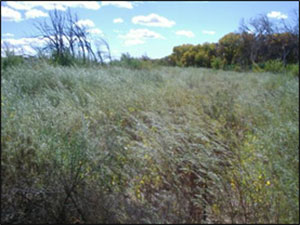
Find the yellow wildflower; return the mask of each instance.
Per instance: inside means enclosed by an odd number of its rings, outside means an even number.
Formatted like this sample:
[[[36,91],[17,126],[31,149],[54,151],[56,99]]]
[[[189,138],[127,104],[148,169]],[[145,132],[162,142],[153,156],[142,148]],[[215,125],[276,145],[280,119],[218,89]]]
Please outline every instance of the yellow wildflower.
[[[231,182],[231,187],[234,188],[235,188],[235,183],[233,182]]]

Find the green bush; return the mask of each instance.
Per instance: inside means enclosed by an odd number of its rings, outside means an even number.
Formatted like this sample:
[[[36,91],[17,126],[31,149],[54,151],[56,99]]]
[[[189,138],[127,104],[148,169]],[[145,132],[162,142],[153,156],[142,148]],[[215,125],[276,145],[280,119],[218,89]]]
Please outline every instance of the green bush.
[[[220,57],[216,57],[212,59],[211,65],[213,69],[223,69],[224,67],[224,62]]]
[[[298,76],[299,78],[299,63],[297,64],[291,64],[287,65],[286,69],[288,73],[292,74],[294,76]]]
[[[284,71],[284,65],[282,61],[278,60],[268,60],[270,61],[266,61],[264,66],[263,70],[267,72],[280,73]]]
[[[85,58],[84,59],[82,55],[72,56],[71,53],[67,50],[61,54],[57,54],[54,50],[52,53],[50,59],[50,64],[57,66],[66,66],[68,67],[73,66],[77,66],[88,67],[92,65],[99,65],[99,63],[92,59],[87,57]],[[43,58],[42,56],[41,58]]]
[[[110,63],[110,65],[125,67],[131,69],[140,70],[142,69],[149,70],[158,66],[159,64],[158,60],[156,63],[147,57],[143,56],[140,58],[135,58],[131,57],[128,53],[126,54],[122,54],[122,55],[119,61],[117,61],[117,60]]]
[[[62,54],[57,54],[56,52],[52,52],[51,60],[54,65],[69,66],[71,66],[75,64],[76,59],[73,57],[67,52],[66,52]]]
[[[24,58],[21,56],[14,55],[12,54],[13,55],[8,55],[5,57],[1,57],[1,66],[4,70],[9,67],[16,66],[17,66],[24,63]]]
[[[142,68],[142,64],[141,61],[130,56],[128,52],[127,54],[122,54],[120,61],[122,66],[124,66],[128,68],[135,69],[140,69]]]

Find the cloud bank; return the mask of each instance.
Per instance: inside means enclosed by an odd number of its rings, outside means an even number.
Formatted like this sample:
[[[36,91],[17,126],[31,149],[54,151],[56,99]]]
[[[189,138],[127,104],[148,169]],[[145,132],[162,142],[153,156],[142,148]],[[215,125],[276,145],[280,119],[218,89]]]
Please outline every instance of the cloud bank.
[[[119,35],[119,38],[126,40],[124,42],[125,46],[129,46],[141,44],[145,43],[145,40],[148,39],[165,39],[163,36],[158,33],[151,31],[147,29],[130,29],[130,30],[127,34],[123,35]]]
[[[269,13],[268,12],[267,17],[277,19],[286,19],[289,17],[287,15],[280,13],[282,12],[275,11],[273,11]]]
[[[160,16],[156,14],[152,13],[147,16],[141,16],[143,15],[133,17],[132,19],[132,23],[146,26],[159,27],[171,27],[175,25],[175,22],[167,19],[167,18]]]

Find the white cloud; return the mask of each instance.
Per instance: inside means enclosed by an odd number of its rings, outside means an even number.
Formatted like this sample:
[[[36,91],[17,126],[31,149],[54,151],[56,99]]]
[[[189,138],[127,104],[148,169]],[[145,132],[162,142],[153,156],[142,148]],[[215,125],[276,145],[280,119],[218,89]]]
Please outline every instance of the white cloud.
[[[13,21],[18,22],[22,20],[21,18],[21,14],[17,11],[14,10],[10,8],[5,6],[1,6],[1,20],[8,21]]]
[[[24,46],[20,47],[15,47],[11,48],[11,46],[9,50],[14,52],[15,55],[35,55],[36,53],[36,52],[32,47],[28,46]],[[1,56],[4,57],[6,56],[5,51],[6,50],[5,47],[3,48],[1,48]]]
[[[215,31],[203,30],[202,32],[203,34],[214,35],[216,32]]]
[[[2,37],[13,37],[15,35],[11,33],[6,33],[2,35],[4,36]]]
[[[27,55],[35,55],[37,52],[30,46],[26,45],[24,46],[22,47],[24,48],[20,48],[21,52]]]
[[[103,34],[102,30],[101,30],[97,28],[92,28],[94,29],[88,29],[87,32],[91,34],[102,36],[103,36]]]
[[[176,24],[174,23],[176,22],[167,19],[167,18],[160,16],[156,14],[152,13],[147,16],[136,16],[132,18],[132,22],[135,24],[146,25],[144,26],[162,27],[171,27]]]
[[[46,40],[41,38],[22,38],[18,39],[9,38],[5,39],[2,39],[1,42],[2,52],[1,50],[1,54],[2,56],[5,50],[7,44],[11,50],[14,50],[15,54],[18,55],[24,55],[24,54],[28,55],[32,55],[36,54],[36,50],[35,52],[34,47],[41,47],[45,46],[46,42]]]
[[[126,46],[142,44],[146,42],[144,41],[147,39],[165,39],[163,36],[153,31],[151,31],[147,29],[130,29],[130,31],[125,35],[120,35],[118,36],[122,39],[125,39],[124,43]]]
[[[155,38],[153,39],[163,38],[163,36],[153,31],[151,31],[147,29],[130,29],[130,30],[126,35],[122,36],[126,38],[132,38],[130,39],[137,38]]]
[[[80,8],[78,7],[83,8],[95,10],[99,9],[100,7],[99,3],[95,1],[31,1],[17,2],[10,1],[6,2],[6,4],[11,7],[18,10],[29,10],[37,7],[41,7],[47,10],[52,10],[56,8],[56,9],[66,11],[67,7]]]
[[[26,18],[28,19],[33,18],[44,17],[48,17],[48,14],[42,11],[34,9],[30,9],[32,10],[28,10],[25,14]]]
[[[5,3],[12,8],[16,9],[17,10],[29,10],[33,7],[29,6],[32,5],[28,2],[21,2],[9,1]]]
[[[58,1],[58,3],[63,4],[67,7],[72,7],[76,8],[76,7],[80,8],[84,8],[94,10],[98,10],[100,8],[100,4],[96,1],[75,1],[71,2],[73,1],[67,2],[69,1],[62,2],[64,1]]]
[[[123,23],[124,22],[122,18],[117,18],[113,20],[113,23]]]
[[[34,45],[40,47],[46,44],[46,40],[41,38],[23,38],[17,39],[10,38],[6,39],[2,39],[1,42],[3,44],[5,42],[9,44],[9,45],[16,46],[21,47],[19,46],[30,45]]]
[[[177,32],[176,30],[176,35],[180,35],[188,37],[192,38],[190,37],[195,37],[194,33],[192,31],[184,30],[178,30]]]
[[[75,23],[80,27],[94,27],[95,25],[93,21],[88,19],[84,20],[80,20],[77,22]]]
[[[289,17],[287,15],[280,13],[282,12],[275,11],[273,11],[269,13],[266,15],[270,18],[281,19],[286,19]]]
[[[122,8],[132,9],[133,7],[132,3],[128,1],[102,1],[101,4],[103,6],[107,6],[109,5],[117,7]]]

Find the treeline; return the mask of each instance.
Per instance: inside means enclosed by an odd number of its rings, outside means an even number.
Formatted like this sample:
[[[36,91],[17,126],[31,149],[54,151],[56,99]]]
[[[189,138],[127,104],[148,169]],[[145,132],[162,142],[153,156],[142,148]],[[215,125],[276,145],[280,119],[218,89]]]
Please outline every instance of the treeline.
[[[286,67],[289,64],[297,64],[299,61],[299,18],[295,20],[293,25],[288,25],[283,21],[279,24],[272,23],[266,15],[261,15],[253,19],[247,24],[242,20],[238,32],[232,32],[225,35],[216,43],[207,43],[195,45],[189,44],[180,45],[173,48],[173,53],[169,56],[161,60],[167,65],[186,67],[190,66],[235,70],[239,71],[252,69],[257,70],[262,69],[271,70],[279,70]]]
[[[41,22],[33,24],[39,32],[36,36],[42,38],[46,43],[43,48],[36,48],[37,54],[33,59],[40,59],[47,60],[50,64],[66,66],[78,65],[83,66],[94,64],[101,65],[111,65],[127,67],[133,69],[149,69],[161,65],[167,66],[194,67],[202,67],[226,70],[264,72],[262,71],[279,72],[289,71],[294,75],[299,76],[299,12],[294,10],[293,24],[288,24],[283,20],[278,23],[273,22],[265,15],[261,15],[250,19],[247,23],[242,19],[238,31],[229,33],[224,36],[216,43],[207,43],[195,45],[190,44],[186,44],[174,47],[171,55],[161,59],[151,59],[146,56],[135,58],[124,52],[119,60],[113,60],[111,55],[109,43],[102,38],[91,37],[87,27],[78,25],[78,16],[70,11],[64,12],[54,10],[49,13],[50,22]],[[4,69],[10,66],[20,64],[28,61],[28,58],[15,55],[13,49],[4,42],[4,50],[6,57],[1,59],[1,65]]]

